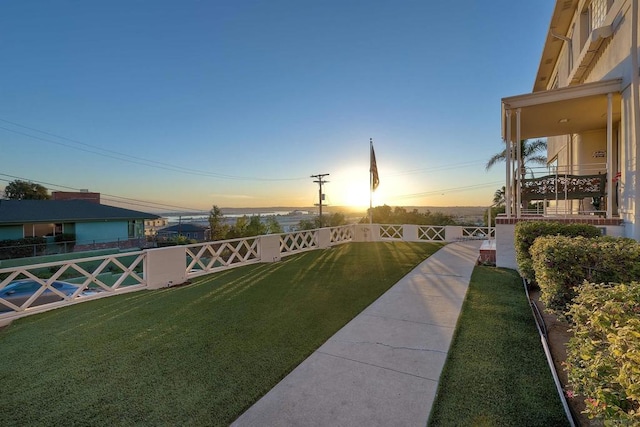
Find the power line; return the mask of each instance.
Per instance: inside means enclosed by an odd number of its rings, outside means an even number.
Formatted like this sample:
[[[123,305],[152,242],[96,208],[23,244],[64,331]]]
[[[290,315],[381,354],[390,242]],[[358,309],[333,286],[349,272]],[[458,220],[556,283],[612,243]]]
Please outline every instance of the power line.
[[[468,162],[464,162],[447,165],[442,165],[429,168],[424,168],[405,171],[394,174],[388,175],[390,177],[402,176],[407,175],[422,173],[435,172],[440,171],[460,168],[466,166],[470,166],[474,165],[485,164],[485,161],[470,161]]]
[[[125,203],[133,205],[144,206],[154,208],[156,209],[161,208],[165,209],[168,208],[191,211],[202,212],[202,209],[191,208],[187,207],[149,201],[102,193],[101,196],[106,196],[105,200],[121,203]],[[54,190],[52,187],[78,191],[81,189],[72,187],[36,180],[0,173],[0,176],[3,176],[28,182],[32,182],[51,187],[47,187],[48,190]],[[0,178],[0,181],[11,182],[11,180]],[[114,199],[109,199],[110,197]]]
[[[312,182],[320,184],[319,185],[319,200],[318,204],[319,208],[319,221],[321,228],[323,224],[322,221],[322,209],[323,205],[324,195],[322,191],[322,185],[329,182],[324,180],[324,177],[329,175],[331,174],[326,173],[324,174],[311,175],[311,178],[318,178]]]
[[[0,118],[0,121],[32,131],[80,145],[89,148],[84,148],[38,136],[1,126],[0,129],[30,138],[101,156],[113,159],[169,171],[193,175],[212,177],[221,179],[255,181],[293,181],[306,179],[306,177],[284,178],[266,178],[239,176],[223,174],[183,167],[131,155],[99,147],[69,138],[44,131]]]
[[[503,184],[503,181],[494,181],[496,182],[478,184],[439,190],[434,190],[426,192],[417,193],[395,196],[390,196],[396,199],[401,199],[421,197],[430,195],[457,192],[465,191],[488,187]]]

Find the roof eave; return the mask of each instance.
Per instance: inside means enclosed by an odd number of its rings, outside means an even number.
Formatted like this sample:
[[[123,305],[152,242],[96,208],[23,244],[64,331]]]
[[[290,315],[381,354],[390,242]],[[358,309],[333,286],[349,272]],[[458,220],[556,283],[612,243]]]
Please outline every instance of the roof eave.
[[[551,34],[556,34],[566,36],[579,2],[578,0],[557,0],[554,9],[547,34],[533,88],[533,92],[543,91],[548,89],[550,79],[558,61],[564,42],[560,39],[556,38]]]

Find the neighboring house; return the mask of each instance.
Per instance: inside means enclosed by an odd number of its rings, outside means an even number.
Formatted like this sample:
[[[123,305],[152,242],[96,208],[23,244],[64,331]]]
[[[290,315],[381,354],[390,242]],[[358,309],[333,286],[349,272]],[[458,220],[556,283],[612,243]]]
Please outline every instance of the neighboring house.
[[[208,228],[189,223],[184,223],[171,226],[158,230],[157,235],[160,238],[166,238],[164,239],[179,237],[177,236],[182,236],[186,238],[195,240],[202,241],[206,240],[208,236]]]
[[[622,235],[640,240],[640,178],[637,174],[637,165],[640,158],[640,125],[638,0],[557,0],[555,5],[532,93],[502,98],[502,135],[512,148],[513,160],[508,161],[505,172],[508,220],[501,223],[510,224],[526,215],[522,207],[529,201],[544,201],[545,216],[557,216],[567,221],[579,218],[583,222],[619,227]],[[533,179],[522,169],[516,141],[547,137],[548,147],[548,170]]]
[[[0,240],[13,240],[28,237],[54,237],[60,234],[70,234],[75,236],[75,250],[115,247],[139,247],[144,245],[144,219],[157,219],[157,215],[99,204],[84,200],[0,200]]]
[[[148,237],[152,237],[157,235],[158,230],[168,225],[168,218],[159,217],[155,219],[146,219],[144,223],[144,234]]]

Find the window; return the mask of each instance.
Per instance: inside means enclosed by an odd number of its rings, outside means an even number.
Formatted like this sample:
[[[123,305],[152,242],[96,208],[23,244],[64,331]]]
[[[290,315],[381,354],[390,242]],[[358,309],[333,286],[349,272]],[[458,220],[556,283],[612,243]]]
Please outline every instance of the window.
[[[580,30],[579,35],[579,41],[580,51],[584,47],[593,31],[603,26],[606,20],[606,18],[613,0],[592,0],[582,11],[580,18],[579,26]]]
[[[23,229],[24,237],[38,237],[51,236],[55,235],[56,227],[57,224],[48,223],[46,224],[24,224]]]
[[[611,0],[593,0],[590,4],[588,9],[589,15],[589,33],[595,29],[602,27],[605,21],[609,8],[611,4]]]

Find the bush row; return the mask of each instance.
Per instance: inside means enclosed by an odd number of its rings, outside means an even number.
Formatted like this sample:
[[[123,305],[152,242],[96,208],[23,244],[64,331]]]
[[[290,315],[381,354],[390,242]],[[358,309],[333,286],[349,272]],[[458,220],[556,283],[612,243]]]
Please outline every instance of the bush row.
[[[40,237],[29,237],[25,238],[12,240],[0,240],[0,259],[5,259],[20,258],[41,255],[46,247],[44,238]]]
[[[530,250],[537,283],[541,291],[541,299],[549,310],[564,314],[577,292],[577,288],[585,282],[600,283],[619,283],[640,280],[640,245],[633,239],[605,237],[594,238],[555,236],[546,236],[536,239]]]
[[[590,418],[601,418],[612,424],[629,425],[640,425],[640,283],[633,282],[629,284],[607,285],[584,284],[571,307],[569,314],[573,322],[574,336],[569,340],[566,364],[568,378],[574,392],[586,397],[586,412]]]
[[[541,299],[548,309],[571,320],[573,336],[569,341],[566,368],[573,392],[586,397],[586,413],[592,418],[598,418],[608,423],[626,425],[640,425],[640,244],[632,239],[598,237],[597,228],[581,224],[571,225],[537,222],[519,223],[516,227],[516,248],[519,266],[524,277],[537,282],[541,291]]]
[[[530,249],[536,238],[543,236],[551,236],[560,235],[570,237],[575,237],[579,236],[588,237],[597,237],[601,235],[600,230],[595,226],[588,224],[567,224],[555,222],[543,221],[523,221],[516,224],[515,231],[515,244],[516,258],[519,270],[521,275],[530,282],[535,283],[536,279],[531,257],[530,253]]]

